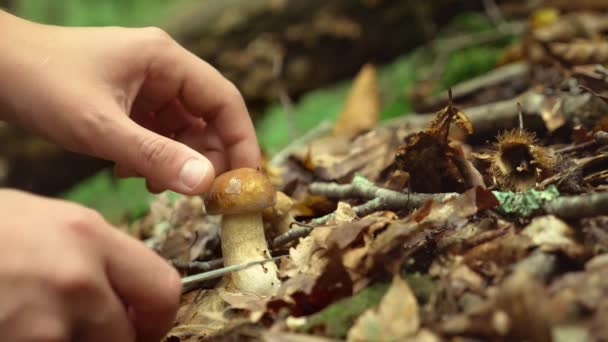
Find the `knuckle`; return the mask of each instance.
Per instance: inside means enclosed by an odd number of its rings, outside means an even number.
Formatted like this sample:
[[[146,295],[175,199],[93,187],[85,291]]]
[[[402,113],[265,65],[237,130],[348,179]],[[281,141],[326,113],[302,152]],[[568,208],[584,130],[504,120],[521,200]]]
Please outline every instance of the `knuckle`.
[[[52,285],[57,292],[72,297],[82,295],[90,296],[92,294],[98,292],[99,286],[94,276],[91,271],[89,271],[87,267],[84,267],[77,262],[72,262],[69,266],[65,265],[55,270],[48,283]]]
[[[62,342],[69,341],[71,337],[70,336],[69,329],[66,322],[62,319],[58,317],[46,317],[41,319],[37,319],[36,325],[35,323],[36,329],[31,331],[32,336],[29,337],[28,341],[43,342]]]
[[[158,44],[165,45],[170,45],[174,42],[171,36],[164,30],[158,27],[152,26],[148,27],[142,28],[144,40],[149,43],[156,45]]]
[[[78,207],[77,210],[73,210],[67,217],[66,227],[80,235],[88,236],[92,237],[97,231],[96,227],[99,223],[105,221],[101,214],[91,209],[82,207]]]
[[[67,106],[66,111],[72,113],[80,113],[78,116],[78,125],[74,127],[70,133],[73,138],[73,146],[69,146],[72,150],[93,155],[98,157],[109,158],[100,151],[99,144],[99,138],[108,136],[115,126],[115,117],[97,105],[89,105],[83,102],[76,104]]]
[[[161,138],[154,137],[141,140],[139,148],[140,157],[144,165],[148,167],[153,167],[165,164],[170,162],[172,158],[169,148],[168,144]]]

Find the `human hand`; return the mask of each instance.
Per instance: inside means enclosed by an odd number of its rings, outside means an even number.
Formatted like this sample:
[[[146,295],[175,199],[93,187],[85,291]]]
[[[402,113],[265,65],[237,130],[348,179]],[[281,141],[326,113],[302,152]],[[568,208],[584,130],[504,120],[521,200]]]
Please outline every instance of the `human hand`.
[[[58,341],[100,342],[159,341],[170,327],[175,316],[181,289],[179,274],[159,256],[134,239],[111,227],[94,211],[68,202],[43,198],[12,190],[0,190],[0,216],[2,220],[0,227],[0,295],[0,340],[17,342]]]
[[[251,120],[239,91],[215,69],[180,46],[163,31],[153,28],[131,29],[114,27],[100,28],[68,28],[35,24],[0,12],[0,71],[3,81],[0,85],[0,109],[8,113],[4,118],[22,125],[60,144],[70,150],[116,162],[115,172],[119,177],[144,176],[150,191],[157,192],[167,189],[190,195],[198,195],[206,190],[217,173],[240,167],[259,167],[260,152]]]

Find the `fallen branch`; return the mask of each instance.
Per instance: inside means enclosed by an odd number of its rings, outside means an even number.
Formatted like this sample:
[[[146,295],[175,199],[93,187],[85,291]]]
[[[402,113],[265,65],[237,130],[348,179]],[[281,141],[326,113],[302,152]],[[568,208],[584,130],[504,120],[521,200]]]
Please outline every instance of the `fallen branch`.
[[[530,69],[530,64],[523,62],[519,63],[509,64],[495,69],[487,73],[469,80],[459,83],[451,87],[453,97],[454,101],[463,98],[490,86],[494,86],[520,78],[524,78]],[[445,91],[427,100],[424,107],[432,108],[440,106],[448,102],[448,95]]]
[[[487,137],[494,136],[499,131],[518,127],[519,122],[518,117],[518,103],[521,103],[524,113],[532,115],[540,115],[545,97],[542,93],[530,91],[512,99],[490,103],[489,104],[466,108],[461,108],[471,122],[474,130],[473,137]],[[405,126],[415,129],[426,128],[436,116],[436,113],[427,113],[425,114],[414,114],[404,115],[391,120],[385,121],[378,126],[385,127],[394,127]],[[529,119],[527,122],[527,129],[534,131],[540,129],[534,124],[542,124],[542,122],[535,122]]]
[[[437,200],[451,196],[459,195],[455,193],[439,193],[433,194],[411,193],[407,194],[381,188],[361,176],[356,176],[352,183],[343,185],[335,183],[311,183],[310,192],[315,195],[321,195],[335,199],[363,199],[368,201],[361,205],[352,208],[359,218],[375,211],[387,209],[410,209],[421,206],[424,202],[432,199]],[[602,215],[608,215],[608,192],[598,192],[581,195],[558,197],[541,205],[539,213],[551,214],[564,219],[574,219]],[[324,224],[334,213],[310,221],[315,225]],[[492,191],[495,196],[500,200],[502,192]]]
[[[355,176],[353,180],[350,184],[325,183],[311,183],[309,187],[310,194],[319,195],[334,199],[365,199],[371,202],[352,208],[359,217],[360,216],[358,212],[367,212],[372,209],[409,209],[419,207],[425,202],[431,199],[440,199],[449,195],[457,195],[454,193],[431,194],[413,193],[403,193],[379,187],[362,176]]]
[[[546,203],[543,207],[545,212],[567,220],[572,220],[603,215],[608,215],[608,192],[594,192],[575,196],[568,196],[560,197]]]

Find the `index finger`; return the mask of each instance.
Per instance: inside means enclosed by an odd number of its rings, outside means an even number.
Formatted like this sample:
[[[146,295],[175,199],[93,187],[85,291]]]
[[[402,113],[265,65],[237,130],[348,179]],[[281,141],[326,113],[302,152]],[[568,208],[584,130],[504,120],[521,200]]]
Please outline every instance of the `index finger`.
[[[202,117],[206,121],[218,129],[218,134],[228,154],[227,158],[230,162],[230,168],[249,167],[259,167],[261,163],[261,155],[253,124],[242,95],[233,83],[228,80],[216,69],[178,44],[174,44],[172,48],[166,49],[154,58],[152,73],[158,86],[163,88],[164,97],[169,87],[177,91],[175,95],[191,114]],[[154,93],[161,93],[158,87]]]
[[[99,239],[106,262],[106,271],[110,282],[118,297],[133,310],[138,339],[142,341],[158,340],[170,329],[176,314],[181,292],[180,276],[173,267],[161,257],[143,244],[119,230],[110,226],[101,227],[104,232],[103,238]]]

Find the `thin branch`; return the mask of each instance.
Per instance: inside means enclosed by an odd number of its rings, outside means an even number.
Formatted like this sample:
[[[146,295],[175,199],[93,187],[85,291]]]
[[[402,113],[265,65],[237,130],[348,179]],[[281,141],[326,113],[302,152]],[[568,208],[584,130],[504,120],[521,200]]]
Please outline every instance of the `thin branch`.
[[[220,268],[223,266],[223,259],[219,258],[221,259],[217,259],[203,262],[199,261],[185,262],[177,260],[171,260],[170,263],[177,269],[181,271],[192,273],[194,272],[197,273],[205,272]]]
[[[411,193],[407,194],[379,187],[362,177],[356,176],[351,184],[323,183],[318,182],[310,184],[309,189],[310,193],[314,195],[320,195],[335,199],[358,199],[373,200],[371,204],[367,203],[361,206],[353,207],[353,209],[358,216],[357,211],[361,213],[369,213],[369,210],[378,208],[387,209],[412,209],[420,206],[425,202],[431,199],[440,199],[448,195],[457,195],[454,193],[441,193],[437,194]]]
[[[575,196],[566,196],[557,198],[547,203],[542,207],[547,214],[552,214],[561,218],[571,220],[602,215],[608,215],[608,192],[594,192]]]
[[[192,290],[194,286],[208,280],[218,278],[230,273],[238,271],[257,265],[275,261],[285,256],[277,256],[277,257],[256,261],[235,265],[225,267],[181,278],[181,282],[185,291],[185,289]]]
[[[311,225],[301,226],[302,227],[293,228],[282,234],[274,238],[271,245],[275,248],[286,244],[306,236],[313,230],[314,226]]]
[[[561,154],[568,153],[598,146],[603,146],[608,145],[608,133],[603,131],[598,131],[593,134],[593,140],[592,140],[575,145],[568,146],[555,150],[555,153]]]

